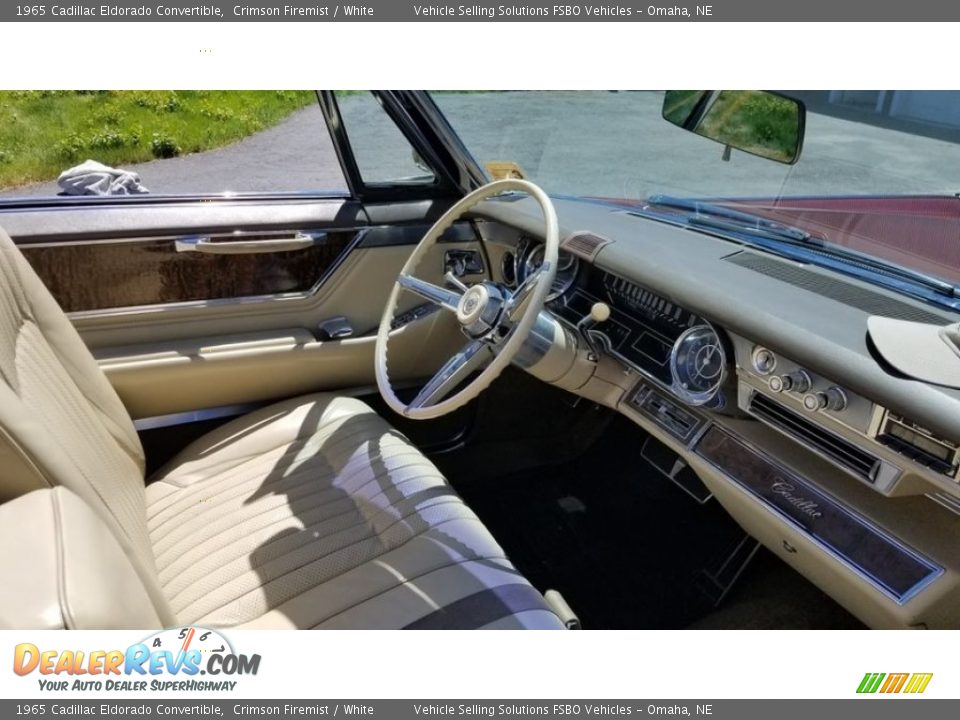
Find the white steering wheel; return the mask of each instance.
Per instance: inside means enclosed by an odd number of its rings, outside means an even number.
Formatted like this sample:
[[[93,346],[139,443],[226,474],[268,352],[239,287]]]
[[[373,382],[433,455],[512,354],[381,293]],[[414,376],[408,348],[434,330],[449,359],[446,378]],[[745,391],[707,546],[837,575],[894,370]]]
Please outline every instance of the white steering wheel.
[[[551,201],[543,190],[526,180],[506,179],[492,182],[474,191],[459,201],[438,220],[418,244],[402,269],[389,297],[380,324],[376,342],[375,363],[376,380],[382,397],[393,410],[410,419],[431,419],[447,414],[465,405],[490,385],[512,360],[527,338],[548,296],[555,277],[559,250],[559,236],[557,216]],[[421,260],[449,227],[478,204],[494,196],[507,191],[520,191],[536,199],[540,206],[545,220],[544,257],[540,268],[529,274],[513,292],[488,280],[468,287],[448,273],[446,279],[454,288],[440,287],[413,276]],[[403,403],[394,392],[388,376],[387,347],[400,291],[411,292],[455,314],[467,341],[466,345],[443,365],[409,404]],[[471,374],[478,371],[479,375],[454,395],[447,396]]]

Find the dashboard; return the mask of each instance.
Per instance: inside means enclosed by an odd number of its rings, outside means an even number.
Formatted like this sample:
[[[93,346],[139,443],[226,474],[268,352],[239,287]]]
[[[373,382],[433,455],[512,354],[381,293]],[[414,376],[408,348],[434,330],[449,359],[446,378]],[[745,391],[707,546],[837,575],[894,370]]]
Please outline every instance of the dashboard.
[[[689,415],[680,408],[753,417],[794,440],[878,492],[895,495],[900,480],[909,471],[952,481],[947,487],[952,490],[960,475],[960,442],[946,439],[903,415],[899,414],[761,344],[714,324],[701,315],[640,284],[586,262],[569,251],[560,250],[557,276],[547,300],[547,309],[573,331],[589,333],[604,350],[672,401],[671,416]],[[519,283],[538,268],[543,258],[543,245],[530,237],[522,237],[515,252],[504,256],[515,270],[508,282]],[[582,327],[594,304],[599,302],[607,304],[611,311],[607,320]]]
[[[960,558],[955,551],[960,530],[960,397],[916,382],[901,394],[901,381],[879,363],[866,342],[866,318],[878,300],[868,292],[817,274],[711,237],[645,221],[629,223],[610,209],[598,214],[588,235],[603,241],[599,251],[574,247],[572,227],[588,227],[591,211],[574,204],[565,209],[576,217],[569,224],[547,310],[574,336],[589,337],[614,366],[604,380],[621,388],[593,395],[635,421],[675,454],[666,467],[691,467],[703,483],[702,490],[683,489],[702,503],[715,497],[748,532],[873,627],[960,626]],[[504,281],[519,282],[543,260],[539,241],[512,217],[515,239],[506,243]],[[741,273],[748,260],[753,268],[780,262],[788,282]],[[600,301],[610,307],[609,320],[590,323],[591,307]],[[820,282],[825,290],[817,295],[796,287],[802,276],[804,283]],[[884,300],[883,312],[913,311]],[[958,414],[938,414],[942,407],[953,407]]]

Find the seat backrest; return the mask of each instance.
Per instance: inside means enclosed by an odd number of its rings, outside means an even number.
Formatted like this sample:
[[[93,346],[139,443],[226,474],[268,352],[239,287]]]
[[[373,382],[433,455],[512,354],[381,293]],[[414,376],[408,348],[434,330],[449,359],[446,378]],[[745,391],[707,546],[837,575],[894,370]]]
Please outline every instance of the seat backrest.
[[[133,424],[124,406],[71,323],[5,231],[0,228],[0,503],[43,487],[65,486],[85,501],[106,521],[136,566],[152,597],[159,598],[154,557],[147,529],[144,480],[144,454]]]

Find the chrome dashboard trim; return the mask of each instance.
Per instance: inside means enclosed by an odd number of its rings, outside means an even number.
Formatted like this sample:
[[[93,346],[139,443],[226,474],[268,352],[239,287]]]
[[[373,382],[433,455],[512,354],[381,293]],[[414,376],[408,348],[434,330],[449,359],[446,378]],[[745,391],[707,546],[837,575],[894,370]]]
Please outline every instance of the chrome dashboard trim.
[[[926,497],[956,515],[960,516],[960,498],[940,492],[933,492],[925,494]]]

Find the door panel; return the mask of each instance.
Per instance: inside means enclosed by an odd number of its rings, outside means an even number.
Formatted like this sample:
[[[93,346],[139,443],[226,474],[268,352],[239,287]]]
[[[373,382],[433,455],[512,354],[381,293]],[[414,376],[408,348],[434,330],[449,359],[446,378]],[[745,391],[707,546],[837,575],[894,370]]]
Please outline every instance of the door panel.
[[[75,313],[70,317],[95,355],[125,347],[165,343],[255,332],[285,331],[293,326],[315,334],[320,323],[333,317],[341,316],[347,318],[356,336],[374,333],[391,287],[412,249],[410,244],[372,248],[354,248],[322,283],[310,293],[270,296],[229,301],[176,304],[102,312]],[[438,245],[421,266],[422,276],[435,282],[442,282],[443,247]],[[401,299],[401,310],[406,310],[421,301],[406,294]],[[479,243],[470,242],[456,245],[465,248],[477,248]]]
[[[337,341],[319,341],[299,327],[287,331],[209,338],[203,342],[162,343],[100,354],[98,360],[134,419],[153,417],[189,411],[277,399],[310,392],[374,386],[374,335]],[[391,377],[399,381],[430,375],[464,344],[452,314],[435,313],[428,318],[398,329],[391,335]]]
[[[237,212],[229,215],[218,202],[178,203],[175,207],[125,208],[118,215],[101,208],[65,208],[48,214],[57,218],[48,224],[40,212],[0,212],[0,224],[21,232],[13,237],[62,303],[135,419],[285,397],[293,394],[373,385],[373,340],[386,299],[403,264],[434,218],[449,205],[449,201],[398,203],[372,211],[380,221],[372,227],[366,209],[346,200],[310,201],[311,216],[305,217],[303,200],[231,204]],[[400,382],[430,375],[463,341],[450,313],[434,313],[397,329],[391,348],[391,377]],[[288,238],[303,230],[324,235],[324,241],[306,249],[282,253],[226,255],[176,251],[176,240],[199,235],[215,238]],[[447,249],[481,249],[473,225],[463,222],[452,229],[421,264],[417,275],[442,284]],[[354,332],[347,340],[323,340],[318,325],[338,315],[346,318]],[[404,293],[399,312],[413,309],[423,301]],[[112,215],[119,223],[111,229],[104,222]]]
[[[211,307],[187,306],[164,308],[161,312],[138,313],[131,317],[94,315],[74,319],[103,368],[134,419],[277,398],[305,392],[374,385],[373,351],[376,331],[388,295],[413,246],[399,245],[353,251],[315,295],[253,304],[222,304]],[[429,376],[464,343],[452,314],[438,312],[398,329],[390,338],[391,377],[399,382]],[[324,318],[345,316],[355,331],[354,337],[339,341],[319,341],[313,331]],[[420,276],[433,282],[442,282],[443,246],[436,246],[419,269]],[[421,301],[406,293],[399,306],[398,315],[419,305]],[[462,243],[457,247],[476,248],[477,243]]]
[[[319,284],[356,237],[356,232],[298,231],[194,236],[89,242],[22,245],[20,249],[66,313],[204,300],[219,300],[308,291]],[[299,236],[314,239],[312,246],[301,250],[256,254],[215,254],[184,250],[201,238],[225,247],[232,241],[279,241]]]

